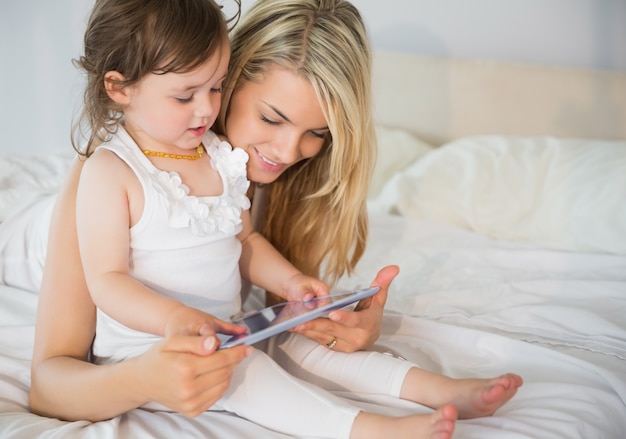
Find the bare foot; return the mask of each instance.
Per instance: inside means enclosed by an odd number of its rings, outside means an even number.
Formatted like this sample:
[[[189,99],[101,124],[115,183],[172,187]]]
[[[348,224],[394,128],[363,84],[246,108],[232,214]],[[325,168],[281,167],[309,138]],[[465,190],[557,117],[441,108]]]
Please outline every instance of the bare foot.
[[[391,417],[368,413],[360,413],[355,420],[350,437],[352,439],[363,439],[387,437],[399,438],[432,439],[450,439],[454,430],[455,422],[457,418],[457,410],[455,406],[451,404],[447,404],[435,411],[434,413],[426,415],[413,415],[401,417]]]
[[[519,388],[523,383],[522,379],[519,375],[509,373],[492,379],[465,379],[455,380],[453,385],[459,390],[457,396],[452,399],[450,403],[455,405],[458,410],[459,419],[466,419],[487,416],[491,415],[514,396]]]

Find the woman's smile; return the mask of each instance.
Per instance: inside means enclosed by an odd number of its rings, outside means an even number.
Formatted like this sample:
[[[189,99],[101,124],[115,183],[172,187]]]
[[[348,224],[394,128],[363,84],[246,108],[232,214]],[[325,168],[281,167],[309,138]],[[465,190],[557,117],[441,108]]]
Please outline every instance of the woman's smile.
[[[328,132],[328,127],[317,96],[310,81],[290,70],[277,66],[271,66],[264,74],[263,79],[246,82],[233,94],[229,114],[226,121],[226,134],[233,147],[245,147],[250,157],[248,164],[248,178],[258,183],[272,183],[288,168],[304,159],[312,157],[319,153],[323,146]]]
[[[271,172],[279,172],[286,166],[271,160],[261,153],[258,149],[251,145],[251,149],[253,149],[259,159],[259,163],[264,170]]]

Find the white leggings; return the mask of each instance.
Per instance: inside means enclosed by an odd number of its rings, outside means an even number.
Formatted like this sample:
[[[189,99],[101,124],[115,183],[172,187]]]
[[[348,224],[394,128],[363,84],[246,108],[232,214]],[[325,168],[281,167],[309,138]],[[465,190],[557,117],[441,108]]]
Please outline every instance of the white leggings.
[[[231,381],[231,386],[223,397],[212,409],[229,411],[265,427],[294,436],[311,436],[323,438],[348,438],[355,418],[360,410],[347,401],[330,394],[330,390],[345,390],[362,393],[383,394],[398,397],[404,378],[413,364],[376,352],[359,352],[347,354],[333,351],[297,334],[283,334],[273,339],[268,350],[276,361],[258,349],[237,368]]]
[[[360,351],[352,353],[344,353],[331,350],[301,335],[290,333],[284,333],[270,339],[267,352],[281,367],[294,376],[330,391],[343,390],[375,395],[387,395],[395,397],[399,397],[403,382],[410,368],[417,366],[410,362],[377,352],[367,351]]]

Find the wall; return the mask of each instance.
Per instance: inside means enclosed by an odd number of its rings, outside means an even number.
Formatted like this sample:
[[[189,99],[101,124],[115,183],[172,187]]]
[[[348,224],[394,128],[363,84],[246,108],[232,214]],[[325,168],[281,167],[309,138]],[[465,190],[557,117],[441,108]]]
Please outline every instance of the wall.
[[[385,1],[353,0],[368,24],[374,48],[429,54],[621,70],[626,71],[626,0],[471,0],[389,0]],[[85,20],[92,2],[87,0],[0,0],[0,131],[2,135],[0,153],[31,153],[69,148],[71,122],[79,106],[81,97],[81,78],[70,61],[80,53]],[[242,0],[245,11],[255,0]]]
[[[490,59],[606,69],[626,70],[626,0],[390,0],[352,0],[362,13],[369,27],[374,48],[436,55]],[[241,0],[245,11],[255,0]]]
[[[371,28],[374,45],[381,48],[437,55],[527,62],[607,69],[626,70],[626,0],[522,0],[396,0],[384,2],[365,0],[354,0],[367,18]]]

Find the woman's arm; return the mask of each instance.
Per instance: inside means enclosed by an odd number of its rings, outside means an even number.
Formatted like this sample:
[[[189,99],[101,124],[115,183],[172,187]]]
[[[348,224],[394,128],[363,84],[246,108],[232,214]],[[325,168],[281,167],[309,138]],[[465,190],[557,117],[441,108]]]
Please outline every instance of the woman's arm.
[[[234,368],[251,350],[242,346],[214,352],[216,341],[213,337],[180,335],[167,338],[139,357],[116,364],[103,366],[91,365],[87,360],[95,332],[95,308],[87,288],[78,249],[75,216],[77,186],[83,163],[77,160],[71,168],[67,183],[62,189],[57,200],[51,224],[47,255],[38,306],[31,376],[30,404],[33,412],[62,419],[99,421],[117,416],[150,401],[159,402],[173,410],[192,416],[204,411],[220,398],[227,387]]]

